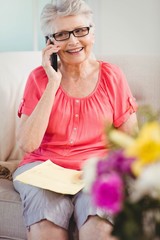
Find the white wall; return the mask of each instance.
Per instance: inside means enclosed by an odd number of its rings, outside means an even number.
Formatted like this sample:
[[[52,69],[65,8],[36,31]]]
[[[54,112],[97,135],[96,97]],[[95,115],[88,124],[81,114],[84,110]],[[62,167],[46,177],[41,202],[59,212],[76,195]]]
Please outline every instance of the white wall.
[[[100,55],[117,54],[123,54],[148,55],[153,54],[160,55],[160,0],[96,0],[89,0],[87,1],[93,8],[95,16],[96,30],[96,41],[95,52]]]
[[[96,32],[95,53],[99,55],[126,54],[145,55],[155,54],[160,55],[160,0],[86,0],[90,5],[94,12],[96,27]],[[39,19],[42,8],[50,0],[0,0],[0,51],[18,51],[39,50],[44,47],[44,39],[41,33],[39,23]]]

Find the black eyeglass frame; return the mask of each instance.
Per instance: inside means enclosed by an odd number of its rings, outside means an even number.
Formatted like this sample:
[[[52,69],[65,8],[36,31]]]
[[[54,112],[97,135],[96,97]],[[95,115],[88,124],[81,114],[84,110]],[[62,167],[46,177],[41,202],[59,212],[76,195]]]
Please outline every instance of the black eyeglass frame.
[[[59,32],[52,34],[48,35],[49,38],[53,38],[57,41],[64,41],[69,39],[71,34],[75,35],[73,36],[75,37],[79,37],[77,38],[82,37],[83,37],[89,34],[90,28],[93,26],[91,25],[87,27],[85,27],[77,28],[71,31],[65,31]],[[57,34],[61,34],[59,33],[67,33],[68,35],[68,37],[64,39],[60,40],[57,40],[56,37]],[[84,28],[88,30],[89,31],[85,34],[80,36],[76,35],[76,31],[80,29],[84,29]]]

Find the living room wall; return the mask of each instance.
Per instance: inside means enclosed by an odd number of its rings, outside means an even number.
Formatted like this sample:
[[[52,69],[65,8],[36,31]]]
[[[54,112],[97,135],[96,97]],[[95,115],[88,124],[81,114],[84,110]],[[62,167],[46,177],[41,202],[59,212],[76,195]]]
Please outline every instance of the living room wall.
[[[97,33],[96,36],[97,38],[95,51],[101,55],[110,54],[118,54],[153,55],[159,55],[160,53],[160,0],[98,0],[87,0],[93,7],[95,14],[96,29]]]
[[[96,27],[96,39],[94,51],[99,55],[125,54],[146,55],[160,55],[160,16],[159,12],[160,8],[160,0],[87,0],[94,12],[94,16]],[[50,1],[46,0],[0,0],[0,51],[26,51],[39,50],[44,47],[44,39],[41,33],[39,23],[39,17],[43,6]]]

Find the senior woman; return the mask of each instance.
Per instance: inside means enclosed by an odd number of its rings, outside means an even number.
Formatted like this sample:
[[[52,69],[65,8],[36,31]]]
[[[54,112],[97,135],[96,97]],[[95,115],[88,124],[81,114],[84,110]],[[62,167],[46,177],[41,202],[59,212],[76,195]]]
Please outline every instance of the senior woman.
[[[19,108],[19,114],[21,121],[17,136],[18,141],[25,154],[18,168],[14,174],[14,178],[21,173],[49,159],[54,163],[66,168],[80,170],[84,162],[92,156],[98,156],[102,157],[106,155],[107,151],[103,141],[103,129],[106,122],[110,123],[124,131],[130,132],[137,124],[135,112],[136,110],[136,104],[121,70],[115,65],[96,60],[92,53],[92,48],[95,40],[94,31],[94,25],[92,17],[92,12],[88,5],[82,0],[68,0],[64,1],[58,0],[56,4],[47,4],[42,11],[41,18],[41,23],[42,31],[49,39],[45,47],[42,52],[42,65],[31,72],[28,79],[21,104]],[[114,239],[110,234],[112,228],[110,222],[101,218],[96,209],[91,203],[90,198],[82,190],[74,196],[64,195],[41,189],[14,181],[15,188],[20,194],[23,205],[23,213],[26,226],[28,239],[33,240],[68,240],[68,228],[70,219],[73,214],[79,231],[79,240],[109,240]],[[58,67],[58,72],[54,70],[51,65],[50,57],[53,53],[57,53],[59,58]]]

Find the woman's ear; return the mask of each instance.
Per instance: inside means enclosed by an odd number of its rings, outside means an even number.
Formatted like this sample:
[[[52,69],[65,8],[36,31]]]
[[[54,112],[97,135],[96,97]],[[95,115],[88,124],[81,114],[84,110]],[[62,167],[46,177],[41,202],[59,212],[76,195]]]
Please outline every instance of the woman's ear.
[[[95,43],[95,25],[93,23],[91,28],[93,39],[93,43]]]
[[[91,39],[93,45],[95,42],[95,33],[93,31],[92,36],[92,41]]]

